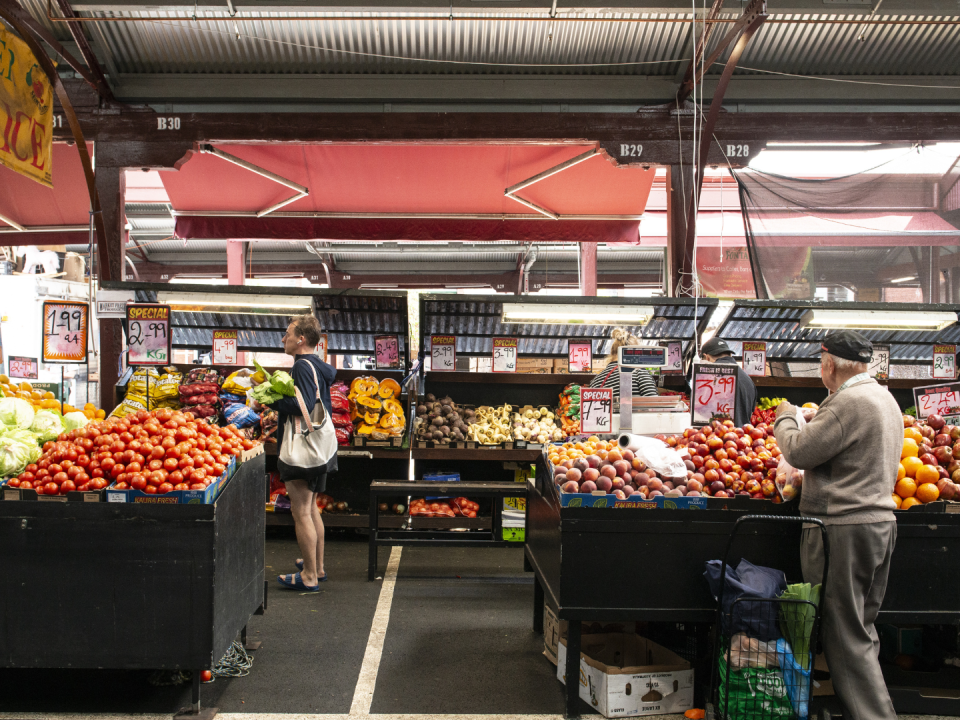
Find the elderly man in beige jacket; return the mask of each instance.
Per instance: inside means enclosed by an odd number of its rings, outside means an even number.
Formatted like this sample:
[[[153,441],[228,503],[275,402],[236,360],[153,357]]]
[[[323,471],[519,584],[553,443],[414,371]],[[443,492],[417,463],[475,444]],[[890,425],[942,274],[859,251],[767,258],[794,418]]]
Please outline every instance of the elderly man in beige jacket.
[[[825,525],[830,550],[824,600],[823,647],[835,689],[849,720],[895,720],[896,715],[879,666],[879,640],[874,624],[883,599],[896,538],[895,505],[892,498],[903,441],[902,412],[889,392],[868,375],[867,368],[872,355],[872,344],[858,332],[844,330],[827,335],[822,344],[821,371],[823,383],[831,392],[812,420],[801,429],[797,421],[797,408],[785,402],[778,407],[774,431],[779,447],[789,464],[806,471],[799,508],[802,515],[819,518]],[[824,558],[820,531],[812,527],[803,529],[801,557],[805,580],[814,584],[822,581]]]

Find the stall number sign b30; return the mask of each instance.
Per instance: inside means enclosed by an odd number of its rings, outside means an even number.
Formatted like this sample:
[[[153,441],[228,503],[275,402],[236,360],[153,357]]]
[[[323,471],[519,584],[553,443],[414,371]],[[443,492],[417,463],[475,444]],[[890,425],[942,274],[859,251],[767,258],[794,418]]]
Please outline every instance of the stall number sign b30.
[[[238,334],[238,330],[213,330],[213,365],[237,365],[237,354]]]
[[[933,379],[945,379],[952,380],[956,378],[956,345],[933,345]]]
[[[170,362],[171,348],[171,306],[150,304],[130,304],[127,309],[128,364],[132,366],[141,365],[163,365]]]
[[[43,306],[43,332],[42,361],[48,363],[85,363],[87,351],[88,309],[87,303],[58,301],[44,301]]]
[[[585,434],[592,433],[612,433],[613,390],[609,388],[599,388],[595,389],[581,388],[581,432]]]
[[[517,360],[518,342],[517,338],[493,338],[493,372],[510,373],[516,372],[517,366]]]
[[[735,412],[737,369],[736,365],[714,364],[697,364],[694,369],[693,384],[691,399],[691,420],[694,425],[707,423],[715,419],[733,418]]]

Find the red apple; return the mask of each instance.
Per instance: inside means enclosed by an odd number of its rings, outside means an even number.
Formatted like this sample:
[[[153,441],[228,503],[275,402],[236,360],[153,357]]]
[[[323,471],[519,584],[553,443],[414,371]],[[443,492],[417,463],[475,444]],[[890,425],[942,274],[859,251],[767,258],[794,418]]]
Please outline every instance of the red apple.
[[[922,463],[926,465],[930,465],[937,466],[938,464],[937,458],[931,453],[927,453],[925,454],[921,454],[919,458]]]
[[[943,417],[937,414],[932,414],[927,419],[927,425],[934,430],[939,430],[945,426],[945,421]]]
[[[943,446],[949,446],[953,444],[952,438],[949,434],[942,433],[935,435],[934,442],[934,447]]]

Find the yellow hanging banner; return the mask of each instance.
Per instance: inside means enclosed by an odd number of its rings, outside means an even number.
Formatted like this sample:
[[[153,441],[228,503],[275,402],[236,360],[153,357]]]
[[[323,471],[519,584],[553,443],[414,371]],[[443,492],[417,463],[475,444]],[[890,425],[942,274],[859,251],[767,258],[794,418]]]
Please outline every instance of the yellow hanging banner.
[[[26,43],[0,23],[0,134],[0,164],[52,188],[52,120],[53,92],[47,77]]]

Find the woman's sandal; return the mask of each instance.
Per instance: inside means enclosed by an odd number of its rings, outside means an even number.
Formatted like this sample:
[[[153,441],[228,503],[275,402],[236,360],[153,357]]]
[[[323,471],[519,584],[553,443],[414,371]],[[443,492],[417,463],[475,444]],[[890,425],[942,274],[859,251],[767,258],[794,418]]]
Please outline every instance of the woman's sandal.
[[[319,592],[319,585],[308,586],[303,583],[300,572],[293,574],[281,575],[277,577],[277,580],[281,586],[286,588],[308,592]]]
[[[300,559],[295,562],[295,566],[301,571],[303,570],[304,564],[302,559]],[[325,582],[327,579],[327,574],[325,573],[324,577],[318,578],[318,582]]]

